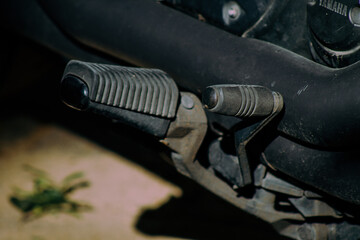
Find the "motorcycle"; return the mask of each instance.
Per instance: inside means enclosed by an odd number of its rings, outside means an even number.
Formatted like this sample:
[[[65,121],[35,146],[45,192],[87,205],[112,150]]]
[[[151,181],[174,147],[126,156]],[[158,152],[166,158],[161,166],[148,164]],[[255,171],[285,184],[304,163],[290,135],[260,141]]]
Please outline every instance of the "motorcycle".
[[[360,134],[360,97],[357,91],[360,87],[358,77],[360,54],[360,7],[358,1],[342,0],[305,0],[299,1],[277,0],[164,0],[160,1],[142,0],[61,0],[44,1],[15,0],[3,3],[1,15],[3,26],[31,39],[69,59],[60,82],[61,98],[65,104],[75,109],[101,115],[137,129],[169,149],[168,160],[179,172],[239,208],[268,222],[279,234],[294,239],[358,239],[360,235],[359,215],[360,193],[360,168],[357,138]]]

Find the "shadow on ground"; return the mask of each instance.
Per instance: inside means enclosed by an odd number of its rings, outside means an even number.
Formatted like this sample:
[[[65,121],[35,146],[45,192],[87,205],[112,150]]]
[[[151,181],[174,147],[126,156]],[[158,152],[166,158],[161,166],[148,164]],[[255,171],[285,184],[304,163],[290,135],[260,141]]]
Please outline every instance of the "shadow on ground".
[[[183,238],[200,239],[280,239],[267,225],[236,209],[231,206],[227,206],[222,202],[205,193],[200,194],[186,194],[180,198],[171,198],[168,202],[157,209],[148,209],[143,212],[137,222],[136,228],[142,232],[151,235],[174,236]]]

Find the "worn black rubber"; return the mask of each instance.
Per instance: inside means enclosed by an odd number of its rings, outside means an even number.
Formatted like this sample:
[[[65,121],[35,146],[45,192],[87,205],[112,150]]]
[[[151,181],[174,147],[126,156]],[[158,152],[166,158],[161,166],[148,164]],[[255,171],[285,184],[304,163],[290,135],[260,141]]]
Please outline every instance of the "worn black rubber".
[[[126,67],[77,61],[69,61],[64,73],[61,83],[61,90],[60,94],[63,102],[74,109],[93,112],[128,124],[157,137],[165,138],[171,119],[175,118],[179,95],[179,91],[175,83],[167,74],[160,70],[154,69],[147,69]]]
[[[208,86],[218,84],[242,84],[261,85],[279,93],[283,96],[286,109],[278,128],[283,133],[299,141],[321,147],[342,149],[358,147],[359,143],[356,139],[360,134],[360,102],[358,74],[360,70],[360,63],[347,68],[336,70],[317,64],[296,54],[274,45],[254,39],[240,38],[157,3],[145,0],[124,0],[120,1],[108,0],[59,0],[47,1],[41,0],[43,8],[65,32],[81,43],[136,65],[161,69],[170,74],[180,87],[199,93]]]

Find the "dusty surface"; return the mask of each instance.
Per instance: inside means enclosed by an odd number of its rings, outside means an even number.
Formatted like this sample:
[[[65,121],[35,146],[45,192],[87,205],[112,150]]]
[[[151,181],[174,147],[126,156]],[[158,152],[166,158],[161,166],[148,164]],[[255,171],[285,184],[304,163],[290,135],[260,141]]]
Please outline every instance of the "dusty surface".
[[[0,158],[0,191],[3,195],[0,199],[0,239],[148,239],[169,239],[164,237],[149,237],[136,230],[133,226],[143,208],[156,208],[168,200],[170,196],[179,196],[183,193],[179,188],[121,157],[59,127],[46,125],[25,127],[30,121],[18,119],[11,122],[2,123],[7,126],[28,133],[24,136],[20,135],[12,139],[8,131],[2,131],[1,135]],[[8,198],[12,192],[12,186],[18,186],[30,190],[32,186],[32,179],[30,174],[24,171],[23,164],[29,164],[37,168],[46,170],[59,183],[67,174],[77,171],[83,171],[91,183],[91,187],[79,190],[73,194],[72,198],[87,202],[94,206],[94,211],[82,214],[81,219],[65,214],[50,215],[25,223],[20,220],[22,214],[9,203]]]

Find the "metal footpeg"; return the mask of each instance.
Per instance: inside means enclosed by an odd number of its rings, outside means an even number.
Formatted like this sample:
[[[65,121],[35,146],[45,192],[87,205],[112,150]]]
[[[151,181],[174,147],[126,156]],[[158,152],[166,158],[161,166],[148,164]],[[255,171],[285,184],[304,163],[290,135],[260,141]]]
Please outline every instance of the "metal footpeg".
[[[78,110],[87,111],[106,116],[110,118],[124,123],[150,134],[161,138],[165,137],[171,121],[175,118],[178,105],[179,91],[174,81],[165,72],[155,69],[147,69],[135,68],[75,61],[70,61],[65,70],[61,83],[61,97],[64,103],[73,108]]]
[[[252,85],[234,85],[215,85],[207,87],[204,91],[202,101],[205,108],[212,112],[226,115],[235,116],[240,118],[259,117],[265,117],[271,115],[275,111],[282,108],[282,96],[278,93],[270,90],[262,86]]]
[[[214,141],[211,146],[209,153],[209,161],[219,173],[237,187],[243,187],[252,183],[252,179],[248,156],[246,148],[249,142],[267,125],[280,113],[284,106],[283,99],[280,93],[274,92],[267,88],[262,86],[252,85],[215,85],[207,87],[203,92],[202,101],[204,108],[211,112],[231,116],[235,116],[244,119],[253,118],[258,121],[245,128],[239,129],[234,132],[235,147],[237,156],[230,155],[225,153],[215,155],[213,152],[220,153],[219,140]],[[228,169],[223,166],[232,166]],[[236,162],[236,157],[238,161]]]
[[[180,94],[175,82],[165,72],[155,69],[134,68],[75,61],[70,61],[65,70],[61,83],[61,97],[63,102],[74,109],[96,113],[122,122],[161,139],[160,141],[173,151],[171,155],[172,162],[179,171],[185,175],[192,177],[195,171],[193,161],[207,131],[207,119],[200,100],[193,94],[184,92]]]
[[[73,101],[72,96],[68,96],[67,93],[72,85],[83,85],[83,90],[80,95],[85,95],[81,98],[87,98],[92,102],[129,110],[156,116],[168,118],[175,118],[176,109],[179,95],[179,91],[173,80],[163,71],[156,69],[151,69],[135,68],[101,64],[81,62],[73,60],[69,62],[65,70],[62,82],[62,94],[64,102],[73,107],[82,109],[87,107],[86,102],[80,106]],[[82,81],[83,83],[74,83],[74,81]]]

